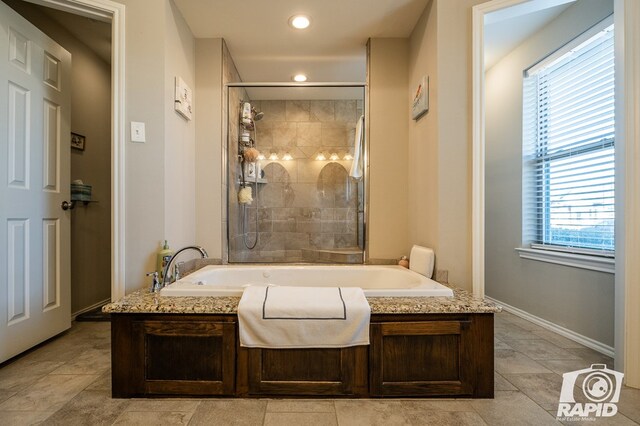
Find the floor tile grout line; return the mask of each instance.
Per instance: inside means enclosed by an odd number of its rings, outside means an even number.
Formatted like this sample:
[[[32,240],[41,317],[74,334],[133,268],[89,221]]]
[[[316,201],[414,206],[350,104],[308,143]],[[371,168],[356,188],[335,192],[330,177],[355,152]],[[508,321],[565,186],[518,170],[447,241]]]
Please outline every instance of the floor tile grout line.
[[[554,418],[558,423],[557,416],[554,416],[547,410],[543,407],[536,401],[531,398],[525,393],[522,390],[522,389],[515,384],[509,381],[502,373],[501,376],[515,387],[523,396],[527,398],[548,414]],[[534,361],[536,361],[525,354],[521,352],[520,353],[523,355]],[[552,342],[547,342],[563,350],[565,350],[556,345]],[[586,362],[585,360],[578,356],[578,358]],[[559,376],[562,376],[554,372],[553,372],[551,372]],[[546,340],[547,339],[539,338],[542,340]],[[515,349],[513,349],[517,352],[520,352]],[[519,340],[525,340],[524,338]],[[525,372],[521,374],[526,374]],[[532,332],[528,331],[529,332],[533,334]],[[516,375],[517,373],[512,374]],[[515,340],[517,339],[512,339]],[[556,409],[557,411],[557,406]]]
[[[522,391],[524,390],[517,386],[503,374],[496,372],[501,375],[506,382],[513,386],[515,390],[503,391],[501,392],[518,392],[533,402],[553,417],[551,410],[547,410]],[[531,358],[524,352],[512,348],[512,350],[533,361],[540,362],[549,361],[553,361],[553,358],[547,358],[535,360]],[[198,401],[195,407],[192,411],[181,411],[179,410],[176,412],[189,413],[193,416],[196,412],[202,401],[197,399],[193,399]],[[564,349],[552,342],[540,336],[536,335],[535,340],[540,340],[557,347],[561,349]],[[338,423],[336,400],[332,400],[332,404],[334,408],[335,419]],[[33,382],[36,383],[44,377],[61,376],[60,374],[54,374],[51,372]],[[485,420],[475,407],[471,406],[471,411],[475,412],[484,422]],[[263,411],[263,425],[266,421],[266,416],[267,412],[266,407]],[[88,389],[94,382],[88,384],[84,389],[79,392],[86,392]],[[577,356],[577,359],[584,362],[589,362],[588,360],[584,359],[580,356]],[[512,339],[518,341],[524,341],[531,340],[533,339]],[[73,359],[62,363],[64,365],[73,362]],[[67,402],[71,401],[79,394],[76,394],[70,398]],[[528,374],[526,373],[508,373],[511,375]],[[146,410],[136,410],[133,412],[150,412]],[[561,374],[551,370],[549,373],[559,375]],[[96,376],[95,374],[81,374],[79,375],[92,376]],[[530,334],[534,334],[532,331],[526,330],[524,331]],[[309,412],[291,412],[294,413],[311,413]],[[101,374],[97,374],[96,380],[101,376]],[[119,413],[117,418],[120,418],[122,413]],[[25,389],[28,389],[32,385],[28,385]],[[188,423],[191,423],[192,418],[190,418]],[[14,391],[14,395],[18,393]]]

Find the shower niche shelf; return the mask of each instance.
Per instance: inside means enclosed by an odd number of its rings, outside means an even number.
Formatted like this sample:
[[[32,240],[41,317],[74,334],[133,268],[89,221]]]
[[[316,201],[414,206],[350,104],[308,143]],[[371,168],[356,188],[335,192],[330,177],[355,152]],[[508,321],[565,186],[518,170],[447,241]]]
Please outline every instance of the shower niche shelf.
[[[256,183],[261,184],[265,184],[269,183],[267,179],[265,178],[259,178],[257,181],[257,183],[255,179],[246,179],[245,184],[254,184]],[[242,181],[238,180],[237,182],[238,184],[242,184]]]

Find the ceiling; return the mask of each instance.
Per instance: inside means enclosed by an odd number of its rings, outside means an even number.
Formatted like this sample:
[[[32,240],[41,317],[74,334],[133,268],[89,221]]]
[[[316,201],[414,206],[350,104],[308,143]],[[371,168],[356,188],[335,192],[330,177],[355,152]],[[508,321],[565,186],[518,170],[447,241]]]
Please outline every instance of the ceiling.
[[[493,16],[493,20],[490,14],[485,22],[485,70],[489,69],[528,38],[552,21],[573,4],[573,0],[557,0],[553,1],[547,0],[539,0],[532,3],[528,9],[522,8],[517,9],[514,7],[501,10],[499,15]],[[531,8],[537,5],[536,9]]]
[[[360,82],[365,81],[366,42],[369,37],[408,37],[429,0],[299,0],[295,2],[288,0],[174,0],[196,38],[224,38],[243,81],[268,82],[291,82],[294,74],[305,73],[310,81],[321,82],[349,81]],[[288,19],[295,14],[305,14],[311,17],[311,26],[305,30],[294,30],[288,24]]]
[[[366,42],[369,37],[408,37],[429,0],[299,0],[294,6],[290,0],[174,0],[196,38],[224,38],[230,50],[243,81],[262,82],[290,82],[293,74],[305,73],[311,82],[361,82],[365,81]],[[522,5],[504,9],[487,16],[485,23],[485,70],[489,68],[573,4],[574,0],[538,0]],[[111,63],[111,28],[107,23],[45,7],[38,8],[82,41],[107,63]],[[294,30],[288,24],[288,18],[296,14],[305,14],[311,17],[311,26],[305,30]]]

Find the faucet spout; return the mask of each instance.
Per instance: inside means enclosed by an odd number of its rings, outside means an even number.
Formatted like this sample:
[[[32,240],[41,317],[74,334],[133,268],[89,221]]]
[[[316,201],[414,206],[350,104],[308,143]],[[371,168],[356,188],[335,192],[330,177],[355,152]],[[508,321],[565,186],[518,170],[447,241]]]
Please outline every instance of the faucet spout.
[[[179,254],[185,251],[190,250],[194,250],[199,252],[202,258],[208,258],[208,253],[202,246],[187,246],[180,249],[172,256],[165,266],[159,287],[162,288],[166,285],[170,284],[176,280],[168,278],[168,273],[172,264]]]

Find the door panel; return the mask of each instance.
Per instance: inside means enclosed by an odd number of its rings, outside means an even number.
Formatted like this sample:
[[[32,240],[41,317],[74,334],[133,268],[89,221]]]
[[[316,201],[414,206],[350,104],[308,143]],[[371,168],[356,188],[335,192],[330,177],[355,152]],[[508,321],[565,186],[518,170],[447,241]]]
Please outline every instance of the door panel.
[[[43,177],[44,175],[43,189],[47,191],[59,192],[59,172],[60,150],[60,106],[46,99],[45,98],[44,103],[44,168]]]
[[[29,157],[30,139],[30,101],[31,95],[30,91],[9,81],[8,135],[8,141],[9,151],[7,169],[9,173],[9,185],[14,188],[25,189],[29,189],[29,165],[28,161]]]
[[[7,221],[8,227],[8,255],[7,282],[8,286],[7,290],[8,312],[7,319],[8,325],[12,325],[29,318],[29,299],[30,295],[28,290],[29,278],[29,223],[28,219],[11,219]]]
[[[56,308],[60,306],[60,278],[59,280],[60,262],[59,256],[60,250],[59,243],[60,239],[59,232],[59,219],[45,219],[43,222],[43,275],[44,279],[43,284],[43,308],[45,311]]]
[[[30,51],[30,45],[27,38],[13,28],[9,28],[9,60],[11,64],[25,73],[29,75],[31,71],[30,64],[30,60],[31,56]]]
[[[69,199],[70,161],[69,154],[70,120],[70,85],[71,55],[6,5],[0,1],[0,272],[0,362],[9,358],[65,330],[70,327],[70,211],[65,212],[60,208],[62,201]]]

